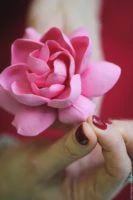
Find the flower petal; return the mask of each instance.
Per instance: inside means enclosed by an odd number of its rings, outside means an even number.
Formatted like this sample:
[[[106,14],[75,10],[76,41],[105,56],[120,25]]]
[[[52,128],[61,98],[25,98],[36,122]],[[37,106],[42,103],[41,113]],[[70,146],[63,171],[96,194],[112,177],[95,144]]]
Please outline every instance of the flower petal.
[[[48,61],[50,54],[50,52],[48,47],[45,43],[42,48],[40,50],[39,54],[39,58],[45,61],[46,63]]]
[[[32,106],[39,106],[44,104],[48,102],[49,100],[48,98],[44,98],[44,97],[33,94],[33,93],[27,82],[13,82],[11,86],[12,94],[17,101],[25,105]]]
[[[50,86],[52,84],[63,84],[66,79],[67,75],[67,71],[65,63],[61,60],[60,59],[56,59],[53,64],[54,66],[54,72],[49,74],[46,80],[45,84],[48,86]]]
[[[6,91],[0,84],[0,107],[4,109],[11,114],[14,114],[20,110],[23,106],[24,105],[22,105],[13,98],[8,91]]]
[[[88,66],[89,61],[90,49],[91,49],[89,38],[86,36],[80,36],[78,37],[72,38],[72,40],[71,41],[74,48],[76,52],[76,59],[75,57],[76,65],[76,73],[80,73],[84,72],[84,71]]]
[[[24,81],[26,78],[26,70],[29,68],[25,65],[23,64],[17,64],[19,65],[15,64],[17,65],[13,65],[6,68],[5,69],[1,74],[0,80],[0,84],[2,85],[4,89],[9,90],[10,90],[11,84],[15,81],[20,81],[20,80]]]
[[[92,49],[92,45],[91,41],[89,37],[89,33],[86,29],[81,27],[81,28],[78,29],[72,33],[69,37],[76,51],[76,71],[77,73],[81,73],[86,69],[87,69],[89,61],[89,59]]]
[[[28,58],[27,61],[29,68],[31,71],[36,73],[39,74],[46,73],[44,72],[50,71],[48,64],[47,65],[46,61],[42,60],[43,59],[38,58],[35,56],[37,52],[36,50],[34,51],[31,53],[30,53]]]
[[[47,32],[45,33],[43,37],[42,37],[40,41],[44,43],[48,40],[54,40],[59,43],[62,47],[66,49],[73,55],[75,54],[75,53],[74,49],[68,37],[63,33],[62,32],[59,28],[54,27],[52,28]]]
[[[81,84],[80,75],[77,74],[73,76],[70,83],[70,88],[67,89],[69,90],[66,90],[63,94],[58,97],[58,99],[52,99],[49,103],[48,101],[48,106],[58,108],[64,108],[69,106],[80,96],[81,92]]]
[[[28,81],[31,83],[34,82],[36,82],[39,87],[41,87],[45,85],[45,80],[47,77],[49,73],[49,72],[44,73],[40,75],[41,74],[32,73],[27,71],[26,73]]]
[[[91,97],[96,97],[102,95],[112,88],[116,83],[117,82],[121,72],[120,67],[112,63],[104,61],[101,61],[91,65],[88,70],[87,70],[83,73],[81,77],[82,81],[82,93],[84,96]]]
[[[35,108],[25,107],[26,108],[20,111],[22,112],[18,112],[15,117],[13,122],[12,123],[17,129],[17,130],[20,135],[29,136],[33,136],[37,135],[48,128],[49,126],[53,124],[57,117],[56,110],[50,108],[44,107],[39,107]]]
[[[84,121],[90,116],[94,113],[95,108],[95,104],[92,101],[85,97],[81,95],[80,95],[78,99],[69,107],[61,109],[59,109],[59,120],[64,123],[80,123]]]
[[[49,40],[45,43],[47,44],[50,51],[51,55],[49,59],[49,61],[54,61],[52,60],[60,59],[64,61],[64,63],[68,66],[69,70],[68,69],[70,77],[72,77],[74,75],[75,71],[75,62],[74,58],[69,52],[69,51],[61,47],[60,44],[59,45],[56,41],[50,40]]]
[[[64,90],[65,86],[60,84],[54,84],[49,87],[44,88],[40,89],[37,90],[39,90],[39,94],[47,98],[51,98],[49,99],[57,97],[60,93]]]
[[[66,66],[64,62],[58,59],[57,58],[54,62],[54,73],[57,74],[61,75],[62,76],[66,77],[67,73]]]
[[[39,42],[37,42],[27,39],[17,39],[12,45],[11,53],[12,57],[11,58],[11,62],[12,64],[21,63],[27,63],[27,61],[29,54],[33,51],[37,49],[40,49],[41,48],[43,44]]]
[[[34,28],[30,27],[26,28],[24,35],[24,37],[22,38],[34,40],[35,41],[39,41],[39,40],[41,36]]]
[[[70,79],[75,73],[75,62],[73,56],[71,56],[71,54],[67,51],[61,51],[57,52],[51,55],[49,60],[54,62],[54,61],[58,60],[62,60],[65,64],[66,68],[69,73]]]
[[[51,55],[60,51],[64,51],[67,50],[63,48],[60,44],[53,40],[47,40],[45,44],[48,46],[49,50]]]

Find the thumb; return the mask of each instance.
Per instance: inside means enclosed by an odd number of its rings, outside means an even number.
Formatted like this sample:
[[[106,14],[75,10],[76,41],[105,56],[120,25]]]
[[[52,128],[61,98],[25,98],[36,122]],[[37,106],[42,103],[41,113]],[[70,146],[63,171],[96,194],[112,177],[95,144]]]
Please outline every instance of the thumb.
[[[91,152],[94,147],[95,147],[97,142],[97,138],[93,130],[90,125],[86,122],[83,122],[78,128],[76,131],[72,130],[66,135],[62,138],[57,141],[53,144],[46,150],[42,151],[37,158],[36,162],[38,166],[38,170],[36,171],[40,174],[38,174],[38,178],[42,176],[46,178],[46,179],[50,178],[62,170],[74,161],[84,156],[90,152]]]

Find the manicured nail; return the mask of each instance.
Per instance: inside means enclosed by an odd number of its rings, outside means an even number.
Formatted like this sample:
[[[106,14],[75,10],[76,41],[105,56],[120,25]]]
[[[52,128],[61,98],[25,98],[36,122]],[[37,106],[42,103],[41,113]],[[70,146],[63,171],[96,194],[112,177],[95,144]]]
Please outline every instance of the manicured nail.
[[[87,145],[89,142],[88,138],[86,137],[83,130],[83,126],[81,125],[80,125],[75,134],[76,140],[82,145]]]
[[[105,121],[104,119],[104,122],[110,125],[112,124],[112,121],[110,119],[106,119]]]
[[[107,125],[105,121],[101,120],[98,116],[93,115],[92,117],[92,121],[95,126],[100,129],[105,130],[107,129]]]

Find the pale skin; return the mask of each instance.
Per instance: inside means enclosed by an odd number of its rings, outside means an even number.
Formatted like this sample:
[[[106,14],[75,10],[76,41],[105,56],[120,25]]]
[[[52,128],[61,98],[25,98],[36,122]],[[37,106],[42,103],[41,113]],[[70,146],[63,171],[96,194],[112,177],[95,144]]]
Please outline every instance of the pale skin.
[[[0,164],[0,198],[4,200],[20,199],[27,200],[33,199],[38,200],[48,199],[52,200],[86,200],[90,199],[97,200],[106,200],[110,199],[126,184],[126,180],[131,170],[131,155],[133,155],[133,138],[132,134],[133,128],[133,121],[116,121],[111,125],[109,125],[106,131],[99,129],[93,125],[91,119],[90,119],[82,124],[84,133],[90,142],[86,145],[82,145],[78,143],[75,137],[75,129],[71,130],[58,140],[54,142],[44,140],[38,141],[33,140],[29,142],[18,144],[16,147],[1,149]],[[91,157],[92,153],[94,157],[99,154],[98,159],[99,166],[94,166],[93,160],[87,162],[88,168],[87,168],[80,164],[84,161],[82,158],[86,155]],[[75,161],[77,161],[75,165],[75,170],[80,168],[81,173],[78,171],[74,177],[70,171],[70,169],[66,171],[66,167]],[[94,149],[96,153],[93,153]],[[100,146],[100,148],[96,147]],[[92,170],[91,167],[93,165]]]

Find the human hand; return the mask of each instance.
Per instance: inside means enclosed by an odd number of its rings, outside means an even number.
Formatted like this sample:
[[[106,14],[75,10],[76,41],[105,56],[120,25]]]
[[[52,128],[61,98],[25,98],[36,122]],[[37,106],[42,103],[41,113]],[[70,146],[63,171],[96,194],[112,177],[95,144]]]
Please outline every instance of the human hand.
[[[108,125],[107,131],[97,128],[90,120],[89,123],[85,122],[82,125],[76,132],[72,130],[62,138],[54,142],[48,141],[42,141],[44,140],[28,143],[23,143],[13,148],[8,148],[2,151],[0,158],[0,198],[4,200],[35,199],[35,200],[48,199],[60,200],[61,199],[84,200],[89,199],[98,200],[111,199],[114,194],[122,187],[131,169],[131,162],[127,152],[125,140],[122,135],[118,130],[118,125]],[[103,155],[104,161],[99,166],[93,167],[93,169],[89,170],[89,166],[92,163],[88,163],[88,169],[77,170],[82,167],[81,162],[83,156],[92,154],[95,149],[96,145],[99,145],[99,150],[102,149],[101,158]],[[76,175],[73,176],[71,169],[66,170],[66,167],[77,160],[75,167]]]

